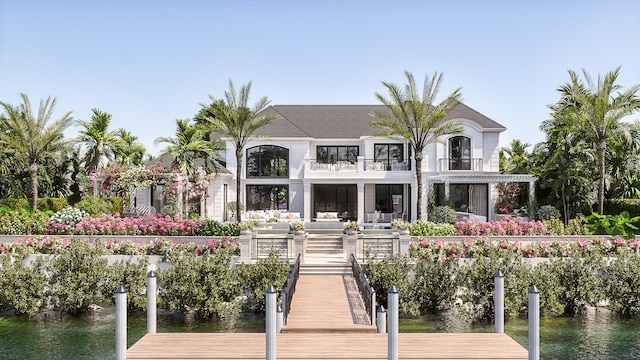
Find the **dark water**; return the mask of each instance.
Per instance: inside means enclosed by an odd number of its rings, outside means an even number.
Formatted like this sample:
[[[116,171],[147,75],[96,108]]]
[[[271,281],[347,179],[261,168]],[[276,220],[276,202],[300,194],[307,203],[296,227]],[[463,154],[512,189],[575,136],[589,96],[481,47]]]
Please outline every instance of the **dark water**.
[[[0,359],[113,359],[115,355],[115,317],[112,312],[98,316],[61,320],[32,320],[22,317],[0,318]],[[627,319],[619,318],[606,311],[592,311],[588,315],[578,318],[541,318],[541,334],[540,347],[542,359],[640,359],[640,319]],[[170,316],[160,316],[158,324],[158,332],[264,332],[265,324],[263,317],[245,317],[232,321],[206,322],[187,322],[183,319]],[[400,332],[493,332],[493,325],[479,325],[471,326],[455,320],[431,317],[432,318],[403,318],[400,322]],[[509,320],[505,325],[505,332],[526,348],[527,344],[527,319]],[[144,335],[146,326],[144,314],[129,315],[128,323],[128,341],[129,347]]]

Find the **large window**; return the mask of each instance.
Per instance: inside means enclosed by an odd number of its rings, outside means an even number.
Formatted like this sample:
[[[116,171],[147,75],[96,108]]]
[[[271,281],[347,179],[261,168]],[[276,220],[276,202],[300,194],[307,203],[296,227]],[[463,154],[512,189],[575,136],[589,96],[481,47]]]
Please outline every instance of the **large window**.
[[[347,161],[351,163],[357,162],[357,157],[359,154],[359,146],[317,146],[317,154],[316,158],[318,163],[325,163],[332,164],[338,161]]]
[[[271,145],[263,145],[247,149],[247,164],[246,166],[248,178],[263,177],[288,177],[289,150],[282,147]]]
[[[344,220],[348,219],[353,220],[357,220],[357,186],[348,184],[330,184],[324,185],[314,185],[314,213],[321,212],[338,212],[338,216]]]
[[[399,184],[377,184],[375,187],[375,210],[376,210],[382,213],[394,213],[397,218],[401,217],[403,212],[403,185]]]
[[[470,138],[462,136],[457,136],[449,139],[450,156],[449,165],[449,170],[471,170],[471,157]]]
[[[452,206],[455,210],[460,212],[471,213],[482,216],[488,216],[488,186],[485,184],[449,184],[449,204],[447,204],[447,200],[445,194],[445,184],[434,184],[436,198],[435,202],[437,206],[447,205]]]
[[[247,210],[284,210],[288,209],[288,185],[246,185],[246,196]]]
[[[385,163],[387,170],[391,170],[392,166],[398,164],[403,163],[403,144],[374,144],[374,162],[381,162]]]

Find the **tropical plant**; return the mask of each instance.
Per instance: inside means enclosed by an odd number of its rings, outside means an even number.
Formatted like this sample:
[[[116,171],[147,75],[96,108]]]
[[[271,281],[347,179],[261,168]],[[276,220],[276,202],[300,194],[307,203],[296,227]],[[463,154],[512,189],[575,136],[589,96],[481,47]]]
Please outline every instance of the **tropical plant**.
[[[374,111],[369,114],[376,119],[371,121],[372,126],[381,130],[377,135],[403,139],[407,140],[415,158],[415,173],[417,181],[417,219],[422,219],[423,181],[422,178],[423,172],[422,168],[423,152],[428,144],[441,141],[442,136],[462,133],[463,129],[457,122],[449,121],[443,121],[450,111],[459,103],[460,95],[460,88],[456,89],[439,104],[435,103],[444,75],[435,72],[432,78],[425,77],[422,95],[417,87],[412,72],[404,71],[407,82],[403,90],[398,85],[383,81],[382,83],[388,94],[388,98],[379,93],[375,93],[376,98],[384,105],[386,111]]]
[[[128,131],[122,128],[118,128],[114,133],[117,139],[116,148],[114,152],[114,161],[117,163],[127,165],[139,165],[143,163],[144,156],[146,153],[146,149],[142,143],[138,141],[138,137],[134,136]]]
[[[298,231],[304,231],[306,227],[305,223],[302,221],[293,221],[289,223],[289,230],[293,232]]]
[[[199,123],[208,125],[211,130],[218,132],[222,136],[229,138],[234,148],[236,159],[236,209],[235,214],[240,214],[241,194],[241,180],[243,152],[248,141],[254,138],[257,130],[273,121],[281,118],[280,114],[264,112],[270,102],[266,96],[259,99],[251,109],[248,104],[251,87],[251,82],[240,87],[238,93],[230,79],[229,81],[229,90],[224,92],[224,99],[216,99],[213,95],[208,95],[212,102],[209,106],[203,105],[196,118]]]
[[[640,225],[640,216],[631,217],[627,211],[624,211],[618,215],[604,215],[594,212],[585,218],[585,222],[591,227],[591,231],[596,232],[596,233],[601,230],[612,236],[620,236],[629,238],[633,238],[636,234],[640,234],[640,229],[635,225]]]
[[[109,160],[113,160],[118,144],[118,139],[113,131],[109,131],[109,127],[112,115],[94,107],[89,121],[83,120],[78,120],[77,124],[84,129],[79,130],[79,134],[74,141],[77,145],[85,147],[85,153],[84,160],[85,168],[90,172],[97,170],[103,158]]]
[[[344,223],[344,229],[348,230],[352,230],[356,231],[360,230],[360,224],[356,221],[346,221],[348,222]]]
[[[63,151],[69,149],[69,145],[64,136],[64,131],[74,122],[69,111],[56,120],[49,124],[57,99],[49,97],[41,102],[37,114],[33,113],[28,95],[21,93],[22,102],[18,107],[4,102],[0,102],[5,112],[5,116],[1,117],[1,128],[5,130],[0,133],[0,147],[8,154],[12,154],[18,157],[24,157],[29,167],[32,204],[32,209],[37,209],[38,189],[38,178],[39,166],[45,159],[58,156]]]
[[[615,83],[620,73],[620,66],[607,73],[604,77],[599,76],[596,85],[587,72],[583,70],[585,82],[580,79],[577,73],[569,69],[570,82],[563,84],[558,90],[562,93],[562,98],[559,104],[562,108],[569,110],[575,122],[575,126],[588,138],[592,140],[596,147],[599,177],[598,192],[598,212],[602,215],[604,203],[606,155],[609,144],[613,138],[631,142],[632,138],[629,124],[622,121],[624,117],[640,110],[640,99],[636,94],[640,89],[640,84],[635,84],[624,92],[622,86]]]
[[[529,165],[528,154],[526,149],[531,146],[529,143],[524,143],[518,139],[514,139],[509,143],[509,147],[501,147],[499,151],[500,161],[500,172],[512,174],[523,174],[528,173]]]

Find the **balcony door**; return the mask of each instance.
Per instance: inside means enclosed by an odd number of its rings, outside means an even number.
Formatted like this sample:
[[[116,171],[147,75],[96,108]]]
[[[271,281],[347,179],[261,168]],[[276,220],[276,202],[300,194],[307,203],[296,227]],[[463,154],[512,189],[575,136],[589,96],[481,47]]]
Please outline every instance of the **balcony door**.
[[[471,154],[470,139],[467,137],[461,136],[457,136],[449,139],[449,147],[450,151],[449,158],[449,170],[471,170]]]

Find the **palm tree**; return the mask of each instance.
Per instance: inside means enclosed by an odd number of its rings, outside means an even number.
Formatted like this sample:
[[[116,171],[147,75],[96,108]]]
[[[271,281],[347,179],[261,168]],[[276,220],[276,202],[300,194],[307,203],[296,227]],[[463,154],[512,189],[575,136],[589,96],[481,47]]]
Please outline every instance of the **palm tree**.
[[[569,70],[570,82],[563,85],[558,89],[562,94],[561,105],[572,110],[575,117],[576,125],[581,131],[595,143],[597,152],[599,176],[598,197],[598,212],[603,214],[605,187],[605,156],[607,151],[608,143],[613,137],[627,141],[632,141],[629,123],[621,122],[623,118],[640,109],[640,99],[635,95],[640,89],[639,83],[624,91],[621,85],[615,84],[620,72],[620,66],[613,71],[609,72],[603,77],[599,76],[595,85],[588,73],[583,69],[586,85],[573,70]]]
[[[422,95],[417,87],[412,73],[406,70],[404,73],[407,80],[404,90],[392,83],[382,82],[383,86],[388,90],[389,99],[378,92],[374,93],[376,97],[384,106],[387,111],[374,111],[369,114],[377,120],[371,120],[371,125],[382,130],[377,135],[406,139],[415,155],[415,171],[417,182],[417,218],[422,220],[422,200],[423,196],[422,183],[422,168],[423,152],[426,146],[431,143],[440,142],[442,136],[453,134],[461,134],[463,130],[459,123],[451,121],[442,121],[459,102],[460,98],[460,88],[456,89],[439,104],[435,104],[436,99],[444,76],[435,72],[432,78],[425,77]]]
[[[112,115],[98,109],[92,109],[92,115],[90,121],[79,120],[77,124],[85,128],[79,131],[79,134],[74,143],[86,146],[86,153],[84,158],[85,166],[88,172],[96,171],[103,157],[105,157],[109,160],[113,160],[118,142],[114,132],[108,130],[111,120]]]
[[[173,166],[178,168],[182,173],[187,175],[188,179],[194,177],[197,168],[196,159],[201,159],[206,162],[210,161],[214,162],[214,167],[218,167],[216,160],[218,151],[224,148],[220,141],[207,141],[204,129],[199,126],[190,124],[188,120],[176,119],[176,137],[159,137],[154,140],[154,144],[165,143],[169,143],[158,155],[159,159],[168,154],[172,158]],[[188,193],[185,192],[184,199],[184,207],[188,210]]]
[[[65,113],[59,118],[51,123],[49,123],[55,107],[56,99],[49,97],[40,103],[37,115],[33,113],[30,101],[26,94],[21,93],[22,103],[17,107],[4,102],[0,102],[6,114],[2,119],[2,124],[1,128],[5,130],[0,135],[0,147],[11,153],[24,156],[29,165],[30,181],[32,197],[32,209],[37,209],[38,189],[38,174],[39,164],[45,159],[52,157],[69,148],[69,143],[65,140],[63,132],[72,124],[73,120],[70,112]]]
[[[134,136],[128,131],[122,128],[118,128],[114,133],[117,140],[114,155],[114,161],[120,164],[127,165],[138,165],[142,164],[146,150],[143,144],[138,141],[138,137]]]
[[[203,122],[209,122],[213,130],[220,133],[222,136],[230,138],[235,149],[236,161],[236,214],[240,214],[241,200],[241,189],[240,189],[243,152],[245,146],[249,140],[255,137],[254,135],[257,130],[273,121],[281,118],[280,114],[259,114],[266,108],[270,102],[267,96],[262,97],[254,104],[253,108],[249,108],[248,101],[251,88],[251,82],[240,87],[239,92],[237,92],[231,80],[229,80],[229,90],[224,93],[224,99],[217,99],[211,95],[208,96],[213,102],[208,106],[202,105],[202,108],[197,117],[197,120]]]
[[[526,149],[531,146],[529,143],[524,143],[518,139],[514,139],[510,142],[509,147],[504,147],[500,148],[501,171],[512,174],[522,174],[527,173],[528,161],[529,156]]]

